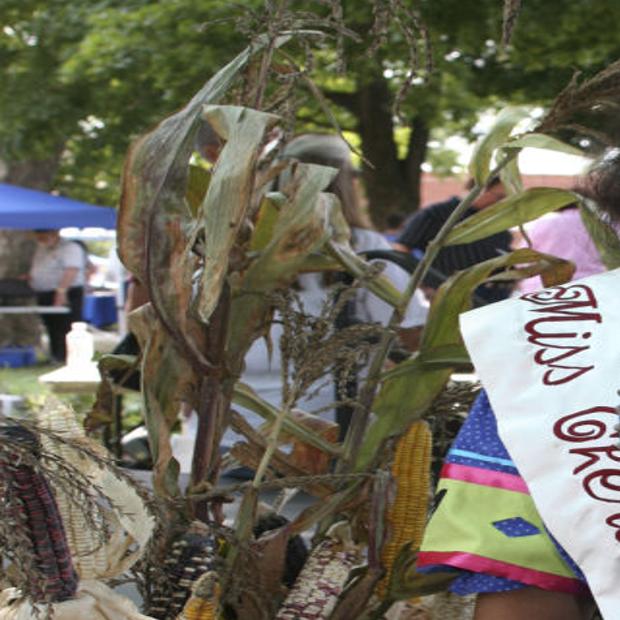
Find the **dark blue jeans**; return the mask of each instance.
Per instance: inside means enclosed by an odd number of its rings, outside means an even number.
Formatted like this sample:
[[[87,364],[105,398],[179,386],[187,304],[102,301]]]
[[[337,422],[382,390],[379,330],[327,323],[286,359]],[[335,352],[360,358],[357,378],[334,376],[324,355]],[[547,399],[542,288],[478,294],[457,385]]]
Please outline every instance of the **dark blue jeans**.
[[[65,340],[66,334],[71,330],[71,322],[82,321],[82,309],[84,293],[83,287],[73,287],[68,289],[67,294],[67,299],[70,310],[68,314],[41,314],[41,318],[48,334],[50,346],[50,350],[51,358],[55,361],[62,362],[66,362],[66,344]],[[54,304],[55,291],[47,291],[37,292],[37,304],[43,306],[50,306]]]

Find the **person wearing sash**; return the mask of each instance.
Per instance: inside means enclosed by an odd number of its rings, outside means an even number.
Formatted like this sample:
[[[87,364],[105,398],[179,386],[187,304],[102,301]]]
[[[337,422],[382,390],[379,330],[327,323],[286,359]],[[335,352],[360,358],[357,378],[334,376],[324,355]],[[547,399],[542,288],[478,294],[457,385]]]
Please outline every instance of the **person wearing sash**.
[[[474,404],[467,419],[447,454],[438,485],[433,509],[418,556],[418,569],[422,572],[452,571],[456,575],[449,588],[452,592],[463,595],[478,594],[474,620],[583,620],[592,618],[595,607],[584,573],[586,565],[579,566],[548,529],[530,493],[533,484],[556,488],[564,482],[544,479],[549,474],[539,470],[537,479],[524,479],[498,433],[498,419],[490,404],[487,392],[483,389]],[[620,221],[620,156],[606,157],[588,174],[580,191],[613,220]],[[531,349],[510,349],[508,343],[502,340],[504,358],[508,363],[499,370],[489,363],[484,372],[474,359],[484,387],[499,386],[503,389],[504,416],[509,416],[512,432],[521,422],[515,419],[518,411],[506,396],[506,383],[497,380],[499,371],[509,378],[511,371],[523,373],[524,364],[533,358],[517,358]],[[561,299],[563,320],[571,320],[566,302],[572,285],[566,284],[563,298],[551,288],[548,293],[532,292],[521,297],[522,303],[531,302],[529,319],[543,332],[541,312],[550,307],[548,299]],[[484,327],[472,338],[472,326],[480,317],[462,323],[464,339],[468,347],[484,342]],[[571,461],[569,476],[574,476],[595,461],[591,460]],[[585,535],[578,518],[565,541]],[[601,553],[617,553],[611,542],[602,536]],[[579,368],[574,359],[556,367],[578,374],[573,368]],[[563,323],[553,323],[547,336],[559,337]],[[547,359],[556,353],[547,340],[541,350]],[[604,508],[614,512],[613,504],[604,504],[614,500],[594,496]],[[522,429],[521,438],[541,433],[540,428]],[[556,407],[579,408],[573,403],[556,402]],[[591,333],[570,324],[568,331],[582,330],[589,339]],[[587,432],[583,435],[575,435],[577,442],[587,441]],[[567,506],[557,505],[557,515],[563,515]],[[575,350],[588,348],[583,339]],[[515,374],[514,391],[519,390],[519,381]],[[590,321],[598,325],[606,322],[600,318]],[[607,519],[601,527],[616,526]],[[613,413],[613,407],[605,406],[605,414]],[[597,460],[604,449],[596,447]],[[612,612],[603,618],[620,618]],[[497,337],[510,332],[507,326]],[[605,290],[597,279],[598,291]],[[594,297],[593,308],[600,310]],[[589,276],[593,280],[606,275]],[[611,609],[615,608],[613,591]],[[580,284],[571,288],[588,288]],[[534,342],[521,336],[523,342]],[[617,461],[612,453],[607,458]],[[519,299],[505,303],[521,303]],[[558,345],[554,349],[570,349]],[[612,542],[614,529],[608,536]],[[577,445],[584,452],[584,443]],[[511,444],[516,450],[520,444]],[[494,346],[487,341],[488,349]]]

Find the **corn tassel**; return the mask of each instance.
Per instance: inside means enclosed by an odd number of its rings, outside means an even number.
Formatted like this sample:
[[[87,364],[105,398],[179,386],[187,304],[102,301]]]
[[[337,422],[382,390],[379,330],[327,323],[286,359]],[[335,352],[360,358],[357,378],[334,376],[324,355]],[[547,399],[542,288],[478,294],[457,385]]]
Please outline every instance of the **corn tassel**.
[[[430,472],[432,444],[432,435],[428,425],[423,419],[413,423],[406,434],[398,440],[392,466],[392,474],[397,486],[394,499],[386,515],[386,520],[389,530],[389,540],[383,545],[382,562],[387,574],[377,587],[379,597],[384,598],[394,562],[404,545],[410,543],[413,549],[417,549],[421,542],[426,523],[430,488]]]
[[[327,536],[311,553],[289,594],[277,613],[276,620],[321,620],[329,618],[337,603],[347,581],[351,570],[360,560],[359,549],[352,543],[350,528],[347,523],[337,523],[328,531]]]
[[[177,620],[216,620],[218,616],[218,611],[220,596],[220,588],[216,572],[209,571],[201,576],[195,583],[192,588],[192,594],[186,603],[182,612],[177,618]]]
[[[16,499],[17,519],[24,524],[29,533],[28,537],[34,557],[34,562],[39,575],[31,575],[30,585],[32,593],[33,602],[48,603],[60,602],[74,597],[78,584],[78,578],[74,569],[61,518],[51,489],[44,477],[30,466],[4,458],[0,462],[0,476],[3,480],[8,498]],[[34,437],[22,430],[16,430],[22,437],[23,441],[31,444],[36,449]]]

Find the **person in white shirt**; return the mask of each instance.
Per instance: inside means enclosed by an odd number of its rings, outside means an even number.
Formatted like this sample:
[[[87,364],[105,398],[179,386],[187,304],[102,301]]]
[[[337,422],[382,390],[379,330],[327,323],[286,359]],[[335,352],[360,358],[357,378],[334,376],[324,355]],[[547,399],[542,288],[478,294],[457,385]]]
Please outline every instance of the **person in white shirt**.
[[[64,362],[66,358],[65,336],[70,331],[72,322],[82,320],[82,310],[87,259],[83,248],[75,242],[61,238],[58,230],[35,230],[37,245],[29,275],[30,285],[36,293],[38,306],[67,306],[70,312],[59,314],[41,314],[42,319],[48,334],[51,358],[58,362]]]

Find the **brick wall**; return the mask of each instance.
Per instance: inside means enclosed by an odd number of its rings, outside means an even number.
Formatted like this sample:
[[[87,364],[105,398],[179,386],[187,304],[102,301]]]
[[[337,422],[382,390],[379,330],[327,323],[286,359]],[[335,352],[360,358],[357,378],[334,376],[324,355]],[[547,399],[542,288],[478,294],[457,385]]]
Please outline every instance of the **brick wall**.
[[[454,177],[439,178],[427,173],[423,174],[421,197],[421,205],[424,206],[447,199],[455,195],[462,196],[466,193],[464,187],[465,180],[460,178]],[[547,175],[523,175],[523,179],[525,187],[545,186],[567,189],[574,187],[579,177],[573,176]]]

